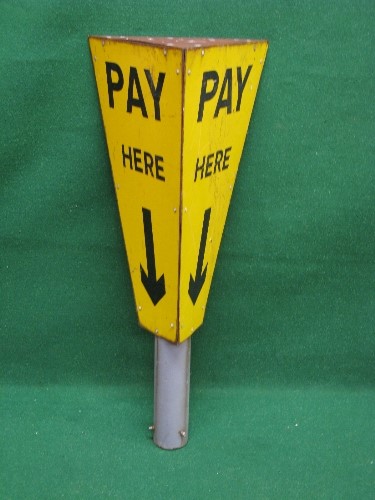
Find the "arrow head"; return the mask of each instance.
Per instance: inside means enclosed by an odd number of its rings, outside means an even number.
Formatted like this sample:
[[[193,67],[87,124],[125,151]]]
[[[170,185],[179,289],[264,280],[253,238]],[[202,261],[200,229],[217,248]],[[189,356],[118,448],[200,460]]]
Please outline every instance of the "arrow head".
[[[207,265],[202,273],[197,275],[195,279],[194,279],[192,275],[190,275],[189,288],[188,292],[191,299],[194,305],[196,305],[195,304],[203,286],[206,278],[207,266]]]
[[[147,275],[141,264],[140,266],[141,276],[141,280],[151,300],[155,306],[162,298],[166,294],[164,273],[157,281],[154,276],[150,275],[151,276]]]

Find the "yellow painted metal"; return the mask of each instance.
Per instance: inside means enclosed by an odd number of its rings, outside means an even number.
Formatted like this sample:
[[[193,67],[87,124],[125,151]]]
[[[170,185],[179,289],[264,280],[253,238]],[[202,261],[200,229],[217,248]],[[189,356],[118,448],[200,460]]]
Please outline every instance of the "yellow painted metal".
[[[141,325],[152,332],[172,341],[176,341],[178,320],[178,276],[179,272],[180,210],[181,153],[182,65],[183,53],[175,48],[164,54],[164,49],[159,47],[127,43],[112,39],[91,38],[90,43],[112,170],[138,315]],[[152,238],[155,261],[155,284],[164,275],[165,293],[155,306],[142,282],[141,265],[148,277],[152,272],[152,254],[147,260],[146,237]],[[163,73],[168,76],[164,79],[159,105],[160,119],[156,119],[155,105],[151,89],[156,89],[159,75]],[[123,88],[113,91],[113,108],[109,103],[108,77],[113,87],[119,86],[123,79]],[[149,70],[153,83],[150,89],[145,70]],[[116,66],[109,66],[105,63],[113,63],[121,68],[121,75]],[[150,235],[150,221],[152,230]]]
[[[253,42],[237,45],[227,45],[186,52],[186,63],[184,131],[183,145],[182,190],[183,196],[180,295],[180,341],[184,340],[202,324],[209,292],[226,218],[254,102],[267,50],[267,42]],[[205,214],[210,208],[210,214],[206,244],[202,265],[198,272],[203,273],[206,268],[205,280],[195,304],[185,290],[189,289],[191,275],[195,277]],[[198,116],[202,89],[206,92],[202,94],[209,97],[201,109],[201,116]],[[202,84],[204,74],[207,79],[205,88]]]
[[[90,44],[106,136],[138,315],[140,324],[153,333],[173,342],[181,342],[188,338],[202,323],[226,217],[247,130],[268,46],[266,41],[158,38],[90,37]]]

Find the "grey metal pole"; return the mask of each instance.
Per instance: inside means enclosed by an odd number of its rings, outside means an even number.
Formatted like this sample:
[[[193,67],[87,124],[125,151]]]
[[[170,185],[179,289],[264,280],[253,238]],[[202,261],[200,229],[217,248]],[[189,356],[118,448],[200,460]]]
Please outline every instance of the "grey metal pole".
[[[187,443],[188,437],[189,409],[190,367],[191,338],[180,344],[174,344],[155,336],[154,383],[154,424],[153,428],[154,432],[153,440],[156,445],[164,449],[171,450],[183,447]]]

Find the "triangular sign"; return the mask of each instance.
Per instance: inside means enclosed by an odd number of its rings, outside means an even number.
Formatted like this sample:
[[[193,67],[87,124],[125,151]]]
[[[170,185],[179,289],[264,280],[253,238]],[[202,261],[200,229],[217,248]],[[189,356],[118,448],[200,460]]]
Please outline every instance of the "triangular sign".
[[[183,342],[202,324],[215,265],[239,163],[268,47],[267,41],[228,39],[125,37],[89,37],[90,45],[127,254],[139,321],[147,330],[172,342]]]

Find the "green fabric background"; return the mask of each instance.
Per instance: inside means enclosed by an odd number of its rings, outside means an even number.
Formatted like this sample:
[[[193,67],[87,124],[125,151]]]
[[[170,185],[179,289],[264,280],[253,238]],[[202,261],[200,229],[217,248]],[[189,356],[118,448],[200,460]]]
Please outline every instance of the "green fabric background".
[[[0,499],[183,498],[287,498],[367,499],[375,497],[375,169],[375,2],[369,1],[176,1],[1,1],[0,6],[0,170],[1,174],[0,221]],[[155,448],[148,430],[153,414],[153,337],[138,327],[88,45],[88,34],[206,36],[268,38],[270,46],[236,184],[203,326],[193,337],[190,438],[187,448],[172,453]]]

